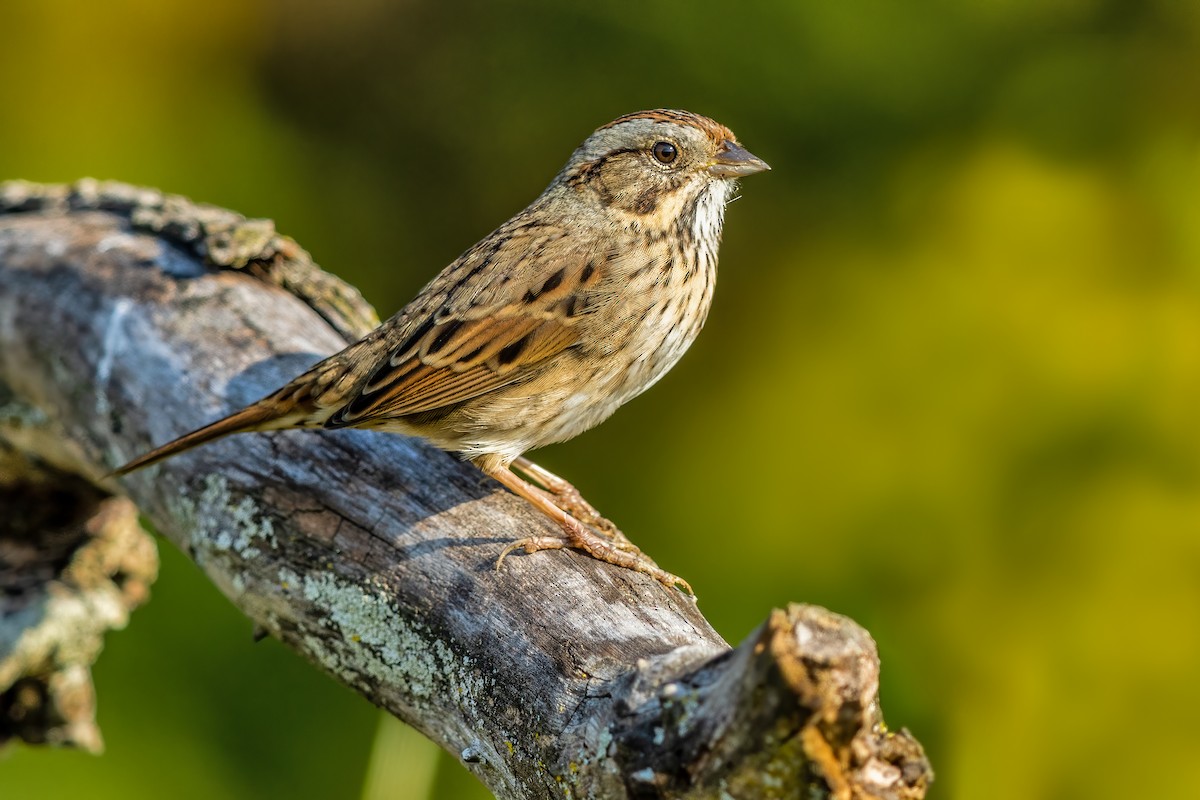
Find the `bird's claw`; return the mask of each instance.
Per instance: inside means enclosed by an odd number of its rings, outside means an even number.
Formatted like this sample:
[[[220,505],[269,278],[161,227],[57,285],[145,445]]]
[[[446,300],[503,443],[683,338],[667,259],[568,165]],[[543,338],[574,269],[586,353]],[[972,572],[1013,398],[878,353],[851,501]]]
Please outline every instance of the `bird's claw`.
[[[499,572],[507,556],[517,550],[523,550],[527,555],[543,550],[573,548],[581,550],[598,560],[648,575],[669,588],[681,589],[694,598],[695,594],[687,581],[662,569],[627,540],[628,550],[618,542],[607,542],[592,532],[590,539],[585,534],[576,538],[574,530],[569,537],[543,536],[527,537],[511,542],[503,548],[494,565],[495,571]]]

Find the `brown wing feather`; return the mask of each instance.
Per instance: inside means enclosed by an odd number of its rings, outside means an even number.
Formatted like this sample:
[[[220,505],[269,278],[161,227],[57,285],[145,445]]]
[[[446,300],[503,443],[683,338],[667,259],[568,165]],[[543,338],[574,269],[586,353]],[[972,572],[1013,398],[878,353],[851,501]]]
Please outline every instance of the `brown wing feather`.
[[[389,360],[376,371],[357,394],[335,417],[336,426],[361,424],[367,420],[411,415],[472,399],[522,379],[537,364],[576,342],[577,333],[558,320],[523,317],[509,319],[485,318],[460,326],[440,349],[430,350],[427,344],[395,365]],[[445,332],[441,328],[454,323],[445,323],[432,329],[427,336],[435,338]]]
[[[501,246],[467,254],[436,280],[449,288],[444,292],[421,292],[439,298],[439,304],[405,308],[407,333],[374,371],[325,423],[330,427],[353,426],[425,412],[467,401],[528,378],[538,367],[578,341],[577,320],[588,305],[585,295],[598,283],[599,268],[590,251],[558,230],[537,229],[511,232]],[[537,263],[539,275],[523,275],[516,281],[508,270],[498,269],[492,282],[481,286],[468,279],[486,262],[494,266],[509,262],[511,271],[529,271],[530,263]],[[533,251],[541,253],[537,259],[529,258]]]

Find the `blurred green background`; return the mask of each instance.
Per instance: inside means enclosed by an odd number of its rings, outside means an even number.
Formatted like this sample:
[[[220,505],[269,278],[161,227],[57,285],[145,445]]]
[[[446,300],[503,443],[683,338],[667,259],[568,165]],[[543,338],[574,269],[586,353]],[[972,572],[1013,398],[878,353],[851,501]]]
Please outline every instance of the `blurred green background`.
[[[618,3],[263,0],[109,0],[1,0],[0,19],[0,176],[65,182],[85,175],[147,184],[274,220],[328,268],[354,283],[387,315],[439,269],[536,195],[591,129],[625,112],[660,106],[686,107],[725,122],[775,171],[747,180],[728,217],[716,306],[697,345],[665,381],[593,433],[540,454],[667,568],[690,579],[710,620],[734,643],[787,600],[808,600],[853,616],[872,631],[883,655],[882,700],[890,725],[909,727],[926,746],[938,774],[935,799],[1199,797],[1200,677],[1200,3],[1177,0],[885,0]],[[468,772],[272,642],[252,645],[249,624],[166,544],[154,600],[110,640],[96,671],[105,756],[17,749],[0,756],[2,798],[466,798],[486,796]]]

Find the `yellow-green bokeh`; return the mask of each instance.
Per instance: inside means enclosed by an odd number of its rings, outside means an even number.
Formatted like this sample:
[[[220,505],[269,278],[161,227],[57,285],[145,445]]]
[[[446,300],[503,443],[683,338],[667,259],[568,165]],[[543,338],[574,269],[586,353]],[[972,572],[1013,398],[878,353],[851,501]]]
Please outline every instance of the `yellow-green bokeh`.
[[[450,259],[536,195],[590,129],[624,112],[667,104],[713,115],[775,169],[748,180],[729,214],[716,304],[703,336],[671,376],[596,431],[539,457],[572,480],[665,567],[690,579],[706,613],[732,642],[789,599],[821,603],[866,623],[881,646],[885,714],[924,741],[940,777],[930,796],[982,800],[1197,796],[1200,651],[1200,4],[1162,0],[884,0],[623,3],[235,0],[201,2],[5,0],[0,9],[0,176],[57,182],[87,175],[143,183],[273,219],[389,314]],[[430,749],[378,722],[377,712],[272,643],[251,645],[248,626],[180,554],[167,551],[154,599],[109,645],[96,670],[106,756],[19,749],[0,758],[0,797],[483,797],[474,779],[443,756],[428,791]]]

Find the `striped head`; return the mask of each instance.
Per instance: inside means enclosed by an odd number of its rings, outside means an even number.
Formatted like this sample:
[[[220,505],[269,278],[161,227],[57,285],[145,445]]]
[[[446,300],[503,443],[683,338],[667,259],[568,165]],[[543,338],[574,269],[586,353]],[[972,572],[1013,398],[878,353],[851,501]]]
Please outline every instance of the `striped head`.
[[[627,224],[634,222],[641,228],[669,230],[696,217],[697,209],[713,206],[722,210],[738,178],[768,169],[768,165],[741,147],[732,131],[711,119],[686,111],[661,109],[628,114],[600,127],[576,150],[558,178],[585,199],[599,204]]]

